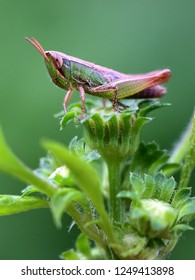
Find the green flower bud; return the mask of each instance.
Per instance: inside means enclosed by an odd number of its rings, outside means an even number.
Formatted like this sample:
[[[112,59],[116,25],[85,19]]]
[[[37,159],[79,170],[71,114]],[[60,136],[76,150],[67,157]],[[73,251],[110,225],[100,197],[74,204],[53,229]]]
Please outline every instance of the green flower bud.
[[[178,212],[177,210],[173,208],[170,204],[160,201],[156,199],[143,199],[139,202],[139,204],[136,203],[132,203],[130,214],[130,217],[132,224],[141,235],[145,235],[151,238],[157,237],[166,238],[170,229],[174,224],[177,218]]]

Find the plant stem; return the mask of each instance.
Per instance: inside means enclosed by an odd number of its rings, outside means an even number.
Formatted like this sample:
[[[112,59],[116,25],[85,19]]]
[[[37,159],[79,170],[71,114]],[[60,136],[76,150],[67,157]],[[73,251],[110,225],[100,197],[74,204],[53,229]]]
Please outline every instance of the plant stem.
[[[105,248],[105,250],[107,257],[108,260],[118,260],[119,258],[118,257],[112,249],[108,246]]]
[[[98,233],[93,226],[87,227],[85,227],[85,223],[86,224],[88,220],[88,216],[87,218],[82,216],[79,212],[78,213],[73,205],[70,205],[67,209],[67,213],[73,218],[77,225],[83,233],[84,233],[90,238],[97,243],[100,247],[104,248],[105,246],[105,242],[103,237],[101,234],[101,232]]]
[[[172,152],[172,154],[169,160],[169,163],[181,163],[188,149],[190,141],[191,133],[191,122],[190,124],[184,132],[181,138],[175,146],[175,147]]]
[[[195,114],[192,123],[192,124],[190,127],[191,135],[189,143],[188,148],[184,162],[184,164],[181,171],[181,176],[178,188],[180,188],[178,189],[184,188],[188,185],[192,171],[193,171],[195,164]]]
[[[108,169],[109,180],[110,192],[110,219],[112,224],[115,223],[120,222],[121,220],[122,208],[121,201],[118,197],[117,199],[117,194],[119,193],[121,184],[121,165],[119,160],[117,159],[107,163]]]

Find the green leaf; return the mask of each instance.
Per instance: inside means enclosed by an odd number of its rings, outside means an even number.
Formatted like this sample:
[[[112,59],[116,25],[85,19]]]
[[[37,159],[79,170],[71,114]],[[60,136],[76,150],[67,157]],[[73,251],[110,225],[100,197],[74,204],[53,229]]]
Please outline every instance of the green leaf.
[[[43,145],[47,149],[51,151],[57,158],[71,170],[72,174],[75,178],[80,188],[91,200],[100,216],[102,220],[102,227],[111,240],[113,237],[112,233],[112,229],[106,212],[103,199],[103,195],[101,191],[100,180],[96,171],[90,164],[85,162],[80,158],[72,153],[66,148],[62,145],[58,143],[50,141],[44,141]]]
[[[152,198],[157,198],[159,201],[160,199],[161,192],[164,186],[166,181],[166,176],[165,178],[164,174],[160,173],[157,173],[154,178],[155,180],[155,187],[154,192],[152,196]]]
[[[117,142],[118,144],[119,134],[120,136],[120,131],[118,119],[116,114],[112,114],[108,120],[108,126],[110,139],[109,144],[112,147]]]
[[[26,197],[24,196],[31,197],[43,200],[48,200],[49,202],[48,197],[48,196],[41,192],[36,188],[34,187],[28,186],[20,192],[22,192],[21,198],[22,197]]]
[[[140,117],[139,115],[135,121],[134,126],[136,131],[139,132],[143,126],[143,125],[152,121],[152,118],[150,117]]]
[[[76,243],[76,250],[71,249],[71,250],[66,251],[61,254],[61,258],[68,260],[83,260],[92,259],[92,258],[91,254],[92,250],[90,247],[89,240],[87,236],[85,234],[81,233],[77,238]]]
[[[118,193],[117,196],[117,197],[122,198],[128,199],[136,201],[138,199],[138,195],[133,191],[122,191]]]
[[[143,100],[145,101],[141,101],[139,104],[140,111],[139,115],[141,116],[145,116],[146,115],[152,111],[158,109],[168,106],[172,105],[168,103],[161,104],[160,102],[151,100]]]
[[[84,138],[78,139],[78,138],[76,135],[71,141],[69,145],[69,149],[73,151],[80,156],[84,156],[85,154],[85,142]]]
[[[144,174],[144,183],[145,187],[142,197],[144,198],[148,198],[152,197],[153,194],[155,189],[155,181],[153,177],[147,174]]]
[[[133,156],[134,156],[136,151],[137,151],[140,144],[140,133],[143,126],[148,123],[152,120],[152,118],[142,117],[137,117],[137,118],[134,122],[133,115],[131,119],[132,126],[132,130],[129,132],[132,134],[131,139],[131,144],[132,148],[131,148]]]
[[[0,214],[1,216],[13,214],[27,211],[32,209],[39,208],[48,207],[48,201],[39,199],[34,197],[24,197],[12,195],[0,195]]]
[[[166,175],[166,177],[169,177],[170,176],[181,169],[181,165],[177,163],[165,163],[162,167],[161,169],[162,173]]]
[[[184,231],[189,230],[193,230],[193,227],[190,226],[185,224],[177,224],[170,230],[177,233],[178,234],[182,233]]]
[[[182,221],[188,221],[194,218],[195,216],[195,198],[192,198],[191,200],[182,207],[179,213],[178,220],[178,221],[182,219]]]
[[[45,181],[41,179],[33,173],[33,171],[28,168],[24,163],[19,160],[16,156],[10,149],[6,143],[1,129],[0,127],[0,170],[1,170],[10,174],[14,176],[31,185],[33,185],[37,187],[37,189],[50,196],[54,194],[55,190],[52,185],[49,184]]]
[[[49,154],[48,153],[45,157],[41,157],[39,160],[39,164],[38,168],[34,171],[38,176],[45,179],[46,177],[47,179],[49,175],[58,167],[59,167],[59,165],[53,157]]]
[[[163,187],[162,187],[159,199],[164,201],[168,203],[171,198],[175,189],[176,185],[175,179],[172,177],[170,178],[165,180]]]
[[[61,130],[67,126],[67,124],[71,122],[72,121],[74,121],[75,125],[79,125],[78,118],[77,120],[78,116],[82,113],[81,112],[80,108],[77,107],[80,107],[80,104],[72,104],[71,107],[73,107],[71,111],[71,109],[69,106],[68,112],[61,117],[61,116],[59,117],[60,121],[60,128]]]
[[[129,148],[133,149],[132,148],[131,146],[133,143],[133,147],[134,145],[133,141],[131,141],[131,137],[135,136],[132,132],[132,125],[135,117],[128,112],[127,113],[123,112],[125,113],[122,113],[119,120],[119,124],[118,128],[113,126],[112,130],[118,130],[118,142],[116,143],[120,143],[120,145],[123,150],[123,154],[127,154],[129,152]],[[138,132],[138,136],[139,138],[139,134]],[[132,144],[130,145],[129,145],[130,143]]]
[[[22,198],[24,196],[31,196],[32,194],[33,197],[37,196],[35,195],[40,193],[41,194],[38,190],[37,188],[30,186],[28,186],[20,192],[22,192],[22,196],[21,194]]]
[[[74,251],[76,250],[71,249],[69,250],[68,250],[62,253],[60,257],[65,260],[81,260],[81,259],[78,253],[76,252]]]
[[[176,193],[173,198],[172,202],[172,206],[175,208],[179,208],[179,206],[189,199],[191,192],[191,188],[184,188],[180,190],[176,192]]]
[[[85,234],[81,233],[78,237],[76,241],[76,247],[77,251],[78,251],[85,256],[86,256],[86,259],[89,259],[91,252],[91,250],[88,237]]]
[[[64,188],[62,189],[61,189],[57,192],[55,194],[52,198],[50,206],[51,206],[51,209],[55,223],[56,223],[57,227],[61,227],[61,218],[63,213],[73,201],[79,204],[86,204],[86,200],[83,194],[78,190],[71,188]]]
[[[137,193],[139,197],[142,197],[144,190],[145,187],[144,184],[143,180],[136,174],[132,173],[130,173],[130,182],[134,191]]]
[[[154,142],[146,144],[142,143],[141,142],[136,152],[132,162],[131,167],[132,172],[139,173],[142,175],[145,173],[146,174],[154,174],[161,169],[163,165],[164,165],[168,158],[168,156],[166,155],[164,150],[160,150],[158,146],[155,142]]]

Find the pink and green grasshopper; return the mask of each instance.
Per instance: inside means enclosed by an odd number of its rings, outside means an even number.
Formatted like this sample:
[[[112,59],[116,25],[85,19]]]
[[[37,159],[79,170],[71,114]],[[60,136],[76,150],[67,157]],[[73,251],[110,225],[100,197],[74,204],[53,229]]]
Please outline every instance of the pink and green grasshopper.
[[[115,111],[120,111],[119,106],[119,99],[132,98],[132,99],[137,98],[157,98],[161,97],[166,93],[166,89],[158,84],[166,82],[169,80],[171,73],[169,69],[159,70],[144,74],[132,75],[120,73],[120,72],[85,61],[56,51],[45,51],[38,41],[32,37],[32,39],[26,38],[26,40],[32,44],[40,53],[43,57],[47,68],[53,82],[60,88],[67,90],[64,100],[64,112],[67,113],[67,105],[75,89],[79,91],[82,104],[82,114],[79,119],[83,119],[86,114],[85,103],[85,93],[112,100],[112,106]]]

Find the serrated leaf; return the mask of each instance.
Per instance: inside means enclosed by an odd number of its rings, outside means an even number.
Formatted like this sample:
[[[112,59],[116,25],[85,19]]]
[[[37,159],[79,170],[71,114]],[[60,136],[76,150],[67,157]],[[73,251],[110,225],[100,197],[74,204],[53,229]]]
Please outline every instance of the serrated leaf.
[[[83,156],[85,153],[85,142],[84,138],[78,139],[78,138],[76,135],[71,141],[69,145],[69,149],[75,152],[79,155]]]
[[[143,180],[137,175],[133,173],[130,173],[130,182],[134,191],[138,194],[139,197],[142,197],[144,190],[145,187],[144,184]]]
[[[78,139],[78,138],[76,135],[71,141],[69,145],[69,149],[75,153],[87,162],[91,162],[96,160],[100,158],[100,156],[96,150],[92,150],[86,143],[84,139],[85,138]]]
[[[12,195],[0,195],[0,216],[8,215],[18,213],[27,211],[32,209],[39,208],[48,207],[48,201],[40,199],[33,197],[24,197]]]
[[[63,213],[68,207],[72,202],[76,202],[79,204],[86,204],[86,200],[83,194],[79,191],[75,189],[71,188],[64,188],[62,189],[61,189],[57,192],[55,194],[52,198],[51,203],[50,205],[54,220],[57,226],[57,227],[61,227],[61,220]]]
[[[155,187],[155,182],[153,177],[147,174],[144,174],[144,183],[145,187],[142,198],[148,198],[152,197]]]
[[[164,187],[166,181],[166,177],[161,173],[157,173],[154,178],[155,180],[155,187],[154,192],[152,196],[152,198],[155,198],[160,199],[160,195],[163,187]]]
[[[47,156],[40,158],[39,163],[38,169],[35,169],[34,172],[35,173],[40,175],[41,173],[41,177],[48,178],[48,177],[58,166],[58,165],[54,158],[49,154]]]
[[[165,182],[161,190],[160,196],[159,199],[164,201],[168,203],[171,198],[175,189],[176,185],[176,183],[173,177],[170,178],[165,180]]]

